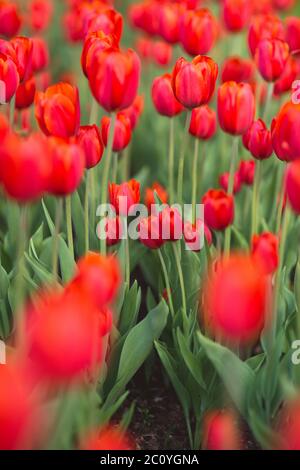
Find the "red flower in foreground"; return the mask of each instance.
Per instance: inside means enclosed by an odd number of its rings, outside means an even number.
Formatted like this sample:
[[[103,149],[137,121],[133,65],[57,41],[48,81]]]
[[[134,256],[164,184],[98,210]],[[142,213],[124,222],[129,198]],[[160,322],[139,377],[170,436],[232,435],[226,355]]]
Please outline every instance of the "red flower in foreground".
[[[255,113],[255,99],[250,85],[245,83],[238,83],[231,81],[233,82],[227,82],[220,86],[218,93],[218,117],[221,128],[226,132],[233,135],[242,135],[248,130],[253,121]]]
[[[274,445],[277,449],[282,450],[300,450],[300,401],[298,397],[296,397],[285,404],[280,412],[277,427],[278,435],[279,439]]]
[[[265,80],[269,82],[275,81],[281,76],[283,72],[289,57],[289,47],[287,43],[279,39],[265,39],[260,41],[257,47],[255,55],[255,60],[260,73]]]
[[[184,109],[181,103],[175,98],[174,93],[172,87],[172,81],[171,74],[166,74],[155,78],[152,85],[152,99],[155,107],[158,113],[168,117],[172,117],[180,113]]]
[[[234,255],[229,258],[220,262],[217,266],[215,271],[211,270],[204,288],[204,320],[208,329],[216,337],[222,338],[226,341],[239,344],[249,344],[257,340],[264,325],[265,320],[266,294],[266,281],[260,266],[254,262],[252,257],[244,255]]]
[[[135,448],[134,444],[128,436],[119,428],[110,426],[102,429],[98,432],[93,433],[83,444],[81,448],[84,450],[134,450]]]
[[[288,199],[292,207],[296,214],[300,214],[300,160],[296,160],[290,164],[287,171],[286,182],[286,191]]]
[[[216,230],[223,230],[233,222],[234,216],[234,200],[232,196],[227,194],[224,190],[210,189],[205,194],[202,199],[202,203],[204,204],[205,222],[211,229]]]
[[[264,122],[260,119],[256,120],[258,121],[253,122],[251,126],[243,137],[243,143],[246,148],[250,151],[254,158],[261,160],[269,158],[272,155],[273,151],[271,132],[267,128]]]
[[[114,207],[117,213],[121,215],[127,215],[131,207],[132,206],[139,203],[140,199],[140,183],[132,178],[130,181],[122,183],[120,185],[113,183],[109,184],[109,198],[110,202]]]
[[[259,235],[254,235],[252,238],[251,248],[251,252],[253,257],[261,266],[263,270],[266,274],[272,274],[277,270],[279,262],[278,243],[278,237],[270,232],[266,232]]]
[[[300,157],[300,139],[299,135],[300,121],[300,104],[293,104],[291,101],[282,106],[277,116],[273,120],[271,128],[273,148],[277,156],[280,160],[289,161],[296,159]]]
[[[82,148],[85,156],[85,160],[86,168],[91,168],[97,165],[100,161],[102,157],[103,153],[103,146],[101,138],[99,128],[95,125],[90,125],[88,126],[80,126],[76,137],[78,145]]]
[[[130,119],[121,112],[117,114],[114,132],[113,144],[112,148],[114,152],[119,152],[125,149],[128,145],[131,139],[131,124]],[[107,146],[109,136],[111,119],[105,115],[101,121],[101,134],[104,145]]]
[[[204,425],[203,448],[209,450],[239,450],[241,447],[241,439],[235,414],[232,411],[218,410],[207,412],[204,418]]]

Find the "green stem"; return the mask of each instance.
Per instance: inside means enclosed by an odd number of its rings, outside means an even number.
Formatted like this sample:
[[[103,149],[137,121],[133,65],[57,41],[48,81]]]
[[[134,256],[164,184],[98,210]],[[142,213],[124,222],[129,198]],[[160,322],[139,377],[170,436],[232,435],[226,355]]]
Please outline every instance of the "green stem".
[[[63,209],[63,202],[62,198],[58,198],[56,201],[55,227],[54,229],[53,240],[52,264],[52,272],[54,277],[57,278],[58,276],[58,248],[59,238],[60,226],[62,217]]]
[[[171,313],[173,318],[175,317],[175,313],[173,303],[172,296],[169,279],[167,270],[163,257],[161,250],[162,249],[158,249],[157,252],[158,252],[158,256],[160,261],[163,273],[164,279],[168,297],[168,301],[170,308]]]
[[[181,291],[182,299],[182,303],[184,311],[185,312],[187,312],[186,295],[184,281],[182,269],[179,254],[180,246],[176,244],[172,243],[172,246],[174,254],[176,264],[178,273]]]
[[[85,251],[88,252],[89,250],[89,203],[90,183],[90,176],[89,171],[87,171],[85,185],[85,189],[84,210],[84,217],[85,237]]]
[[[239,142],[238,137],[234,137],[232,147],[232,155],[229,174],[228,185],[228,194],[231,195],[233,194],[234,184],[234,175],[235,173],[238,156],[238,148]],[[225,232],[224,251],[225,256],[228,256],[230,252],[231,238],[231,224],[226,230]]]
[[[186,119],[184,131],[183,135],[181,148],[179,160],[178,173],[177,190],[178,202],[181,204],[183,201],[183,187],[184,165],[185,151],[186,149],[189,132],[189,128],[191,117],[191,112],[192,111],[188,110],[186,115]]]
[[[114,153],[116,154],[113,154],[113,161],[112,178],[112,182],[117,183],[118,167],[118,153]]]
[[[130,287],[130,256],[129,243],[129,239],[127,229],[127,218],[125,215],[123,218],[122,216],[123,230],[124,234],[127,233],[127,235],[125,239],[125,281],[129,289]]]
[[[198,175],[197,168],[198,161],[199,145],[199,141],[196,137],[195,139],[194,150],[193,160],[192,171],[192,221],[195,222],[196,220],[196,208],[197,188],[197,179]]]
[[[170,200],[170,204],[174,204],[174,118],[170,118],[169,140],[169,159],[168,163],[169,175],[169,184]]]
[[[107,191],[109,172],[112,154],[113,141],[116,121],[116,114],[112,112],[111,119],[109,129],[109,134],[107,146],[106,151],[104,158],[104,163],[102,179],[101,204],[107,204]],[[100,242],[101,249],[101,253],[105,255],[107,247],[106,246],[106,239],[101,239]]]
[[[257,223],[259,216],[258,218],[259,212],[259,194],[261,178],[262,164],[262,163],[259,159],[256,163],[255,173],[254,180],[253,188],[252,207],[252,216],[251,237],[251,241],[253,236],[253,235],[257,233],[258,223]]]
[[[272,100],[274,85],[273,83],[268,83],[267,91],[267,95],[266,99],[265,106],[263,114],[263,120],[267,125],[267,122],[266,121],[269,115],[269,111]]]
[[[278,203],[278,209],[277,213],[276,222],[275,233],[278,234],[279,234],[280,226],[281,226],[282,216],[284,207],[285,187],[285,173],[282,174],[280,173],[281,178],[280,196]]]
[[[95,124],[96,124],[98,116],[98,105],[97,101],[93,98],[92,99],[91,108],[90,112],[89,123],[90,125]]]
[[[73,231],[72,228],[72,212],[71,199],[71,195],[67,195],[65,199],[66,211],[66,216],[67,232],[68,246],[73,256],[73,258],[75,258],[74,253]]]

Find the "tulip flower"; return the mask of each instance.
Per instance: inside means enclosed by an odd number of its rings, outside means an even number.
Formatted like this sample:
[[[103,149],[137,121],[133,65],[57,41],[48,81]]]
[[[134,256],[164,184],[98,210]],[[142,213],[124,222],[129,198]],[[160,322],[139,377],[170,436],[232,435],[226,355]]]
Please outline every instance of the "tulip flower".
[[[8,196],[20,202],[24,203],[39,198],[47,191],[52,168],[47,141],[43,135],[35,133],[24,139],[14,134],[8,133],[4,140],[0,143],[0,160],[1,164],[0,175],[0,180]]]
[[[172,241],[176,241],[182,239],[183,229],[183,221],[181,215],[177,209],[167,206],[159,214],[161,224],[162,236],[164,240]]]
[[[159,66],[163,67],[169,65],[172,59],[172,47],[167,43],[163,41],[154,41],[152,44],[152,57],[155,63]]]
[[[93,57],[103,51],[109,49],[113,46],[117,46],[116,38],[113,36],[104,34],[103,31],[98,31],[88,35],[85,39],[82,51],[81,58],[81,64],[83,72],[87,78],[88,76],[88,70],[90,65],[93,61]]]
[[[19,76],[17,68],[14,62],[10,56],[0,53],[0,81],[4,83],[5,86],[0,91],[1,103],[3,104],[2,99],[3,100],[8,103],[15,94],[19,84]]]
[[[300,105],[289,102],[283,105],[278,114],[273,120],[271,128],[273,148],[278,158],[284,161],[290,161],[300,157],[300,142],[298,129],[300,125]]]
[[[117,427],[106,427],[88,436],[82,444],[81,448],[84,450],[117,450],[122,451],[135,450],[134,444],[130,438],[122,430]]]
[[[289,9],[293,7],[295,3],[295,0],[272,0],[272,1],[274,8],[278,9],[279,10],[285,10]]]
[[[80,126],[76,137],[77,143],[82,149],[84,153],[85,157],[85,165],[87,169],[92,168],[97,165],[100,161],[102,157],[103,153],[103,144],[101,138],[100,131],[96,125],[91,125],[87,126]]]
[[[136,97],[140,74],[140,61],[136,53],[130,49],[124,52],[112,46],[111,48],[103,51],[99,54],[94,55],[88,71],[88,77],[91,90],[98,103],[108,112],[121,110],[130,106]]]
[[[153,249],[159,249],[165,242],[162,236],[161,220],[158,214],[154,214],[142,219],[139,224],[139,238],[140,242],[148,248]]]
[[[241,450],[241,437],[239,431],[235,414],[231,411],[219,410],[214,410],[205,414],[204,419],[204,424],[203,448],[209,450]]]
[[[227,172],[222,174],[221,174],[219,178],[219,183],[220,185],[224,191],[228,192],[229,186],[229,172]],[[234,175],[233,194],[237,194],[241,189],[241,187],[242,181],[241,181],[239,172],[237,170]]]
[[[179,28],[180,18],[184,11],[184,7],[178,3],[166,3],[162,4],[159,10],[159,33],[162,38],[166,41],[171,44],[175,44],[179,42]]]
[[[227,82],[220,86],[218,93],[218,117],[221,128],[226,132],[233,135],[242,135],[248,130],[253,121],[255,113],[255,99],[251,88],[249,84],[232,82]]]
[[[132,104],[132,105],[122,111],[122,114],[129,118],[131,124],[131,128],[132,132],[134,130],[143,111],[144,105],[144,97],[142,96],[137,96]]]
[[[227,29],[232,32],[238,32],[244,29],[248,22],[250,17],[251,9],[251,2],[248,0],[223,0],[223,17],[224,23]]]
[[[135,47],[137,51],[139,56],[146,62],[150,61],[152,58],[152,42],[149,38],[145,37],[138,37],[135,43]]]
[[[234,200],[232,195],[227,194],[224,190],[210,189],[205,194],[202,198],[202,202],[204,205],[205,222],[210,229],[217,230],[223,230],[231,224],[232,224],[234,217]]]
[[[32,39],[33,44],[32,61],[32,68],[33,72],[37,72],[42,70],[47,67],[47,66],[49,62],[49,53],[47,44],[43,38],[36,37]]]
[[[275,81],[274,86],[274,95],[277,96],[282,94],[292,89],[293,84],[296,79],[298,75],[298,66],[296,60],[291,56],[289,56],[282,74],[281,75],[278,80]]]
[[[121,14],[112,8],[104,8],[103,10],[98,12],[88,21],[87,28],[87,35],[99,31],[103,31],[104,34],[114,36],[119,44],[121,38],[123,27],[123,19]]]
[[[290,51],[292,52],[296,52],[300,50],[300,18],[298,17],[292,16],[294,17],[290,17],[286,18],[286,40],[289,45]]]
[[[36,90],[36,81],[34,76],[31,77],[31,78],[26,81],[21,83],[18,87],[16,93],[16,98],[15,105],[16,109],[24,109],[30,107],[34,101]]]
[[[247,161],[244,160],[240,162],[238,170],[240,177],[240,179],[242,183],[250,186],[253,184],[255,172],[255,161],[251,160],[247,160]]]
[[[267,14],[263,15],[259,15],[254,17],[250,25],[248,35],[248,43],[250,51],[254,58],[258,44],[262,41],[266,39],[280,39],[285,42],[285,31],[284,26],[280,19],[273,15]]]
[[[41,129],[45,134],[63,138],[74,136],[78,130],[80,122],[80,109],[78,89],[67,83],[62,82],[51,86],[44,92],[37,92],[35,99],[35,116]]]
[[[244,82],[250,84],[254,83],[255,79],[255,65],[253,61],[249,59],[245,59],[237,56],[233,56],[226,59],[222,66],[221,79],[222,83],[229,81],[234,81],[238,83]]]
[[[281,40],[277,39],[265,39],[260,41],[257,47],[255,55],[255,60],[260,73],[265,80],[269,82],[274,82],[281,76],[283,72],[289,57],[289,47],[287,43]]]
[[[207,328],[215,337],[224,339],[227,343],[247,345],[256,342],[265,324],[267,283],[260,266],[254,262],[252,257],[245,255],[235,255],[220,262],[216,268],[215,272],[211,271],[204,287],[204,320]]]
[[[15,36],[18,32],[21,26],[21,16],[17,8],[17,4],[6,0],[0,0],[0,34],[8,38]]]
[[[161,76],[154,79],[152,86],[152,99],[155,107],[158,113],[165,116],[170,117],[176,116],[178,114],[184,109],[181,103],[175,98],[174,93],[172,87],[172,78],[170,74],[165,74]]]
[[[16,58],[16,63],[20,79],[20,82],[26,81],[27,79],[31,77],[33,69],[32,70],[33,52],[33,43],[32,39],[22,36],[14,37],[10,42],[14,49]]]
[[[159,182],[154,182],[151,187],[146,188],[145,193],[145,204],[147,207],[148,211],[151,211],[151,206],[157,204],[157,200],[155,198],[155,192],[159,199],[159,200],[162,204],[166,204],[168,201],[168,194],[165,188],[158,183]]]
[[[252,238],[251,245],[251,253],[254,260],[261,265],[262,270],[267,274],[273,274],[277,269],[279,265],[279,260],[278,237],[270,232],[265,232],[259,235],[255,234]]]
[[[260,119],[256,120],[258,121],[254,121],[248,130],[243,137],[243,143],[246,149],[250,151],[253,157],[259,160],[267,159],[272,155],[273,151],[271,132],[267,128],[264,122]]]
[[[204,56],[196,56],[190,63],[183,58],[182,57],[177,60],[172,73],[172,86],[174,94],[178,101],[184,106],[189,109],[198,107],[209,102],[214,92],[218,71],[218,66],[211,58]]]
[[[109,198],[110,202],[114,207],[117,213],[126,217],[131,206],[139,203],[140,199],[140,183],[132,178],[130,181],[123,183],[119,185],[114,183],[109,184]]]
[[[212,236],[211,232],[205,223],[201,219],[197,219],[193,225],[191,222],[185,222],[183,232],[185,243],[188,250],[196,252],[200,251],[204,245],[204,237],[208,245],[211,245],[212,241]]]
[[[300,214],[300,160],[296,160],[291,163],[288,167],[286,178],[286,191],[289,202],[292,208],[296,214]]]
[[[112,149],[115,152],[119,152],[125,149],[128,145],[131,139],[131,123],[128,117],[121,113],[118,113],[116,119]],[[103,142],[105,147],[107,147],[108,141],[108,137],[110,130],[110,125],[111,119],[105,116],[101,119],[101,134]]]
[[[106,242],[107,246],[113,246],[117,244],[121,240],[123,232],[122,226],[122,222],[119,216],[115,216],[117,217],[112,217],[108,218],[108,216],[105,220],[105,224]],[[99,232],[99,239],[101,234]]]
[[[300,450],[300,402],[298,396],[292,398],[286,403],[284,403],[282,409],[280,410],[277,425],[278,438],[277,442],[274,442],[274,447],[279,450],[287,450],[291,451]]]
[[[51,20],[53,12],[53,5],[51,0],[30,0],[28,7],[28,19],[30,23],[31,28],[36,31],[41,31],[45,30],[48,26]]]
[[[216,120],[216,115],[215,111],[209,108],[206,104],[198,108],[194,108],[192,111],[190,125],[189,130],[190,134],[199,139],[206,140],[210,139],[215,134],[217,125]]]
[[[189,54],[193,56],[201,54],[201,55],[206,54],[210,51],[214,44],[217,36],[216,20],[208,9],[205,8],[197,10],[187,10],[180,16],[179,31],[179,39],[185,51]]]

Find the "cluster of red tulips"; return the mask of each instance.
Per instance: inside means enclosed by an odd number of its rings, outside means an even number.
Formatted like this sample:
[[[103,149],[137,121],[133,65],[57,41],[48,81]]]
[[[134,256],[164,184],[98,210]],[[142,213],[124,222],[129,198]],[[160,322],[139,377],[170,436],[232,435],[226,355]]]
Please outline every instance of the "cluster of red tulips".
[[[0,449],[64,449],[129,450],[138,448],[138,437],[130,433],[130,422],[135,419],[129,393],[133,378],[152,352],[165,374],[168,390],[173,388],[181,406],[190,449],[245,449],[245,429],[255,444],[266,449],[300,449],[300,378],[297,357],[300,338],[300,263],[299,259],[300,165],[300,11],[295,0],[143,0],[137,3],[100,0],[29,0],[25,6],[17,0],[0,0],[0,254],[0,337],[6,344],[6,358],[0,365]],[[147,379],[158,369],[148,364]],[[137,235],[130,237],[133,223]]]

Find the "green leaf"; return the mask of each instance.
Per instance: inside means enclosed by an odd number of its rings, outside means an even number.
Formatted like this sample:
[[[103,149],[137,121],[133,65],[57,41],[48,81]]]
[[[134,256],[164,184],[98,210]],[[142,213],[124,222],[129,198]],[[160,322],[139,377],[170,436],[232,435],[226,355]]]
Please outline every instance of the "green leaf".
[[[200,362],[190,349],[187,341],[180,329],[178,327],[177,332],[177,338],[180,350],[180,354],[181,354],[186,365],[192,375],[198,384],[205,390],[206,386],[203,376],[202,368],[201,367]]]
[[[67,245],[64,239],[60,236],[59,237],[59,258],[61,271],[61,275],[63,283],[65,283],[69,281],[74,275],[76,268],[76,264],[74,260],[73,255],[71,251]]]
[[[45,203],[44,199],[42,199],[42,205],[45,216],[48,225],[49,231],[50,229],[50,233],[52,236],[55,230],[55,226],[52,220],[48,210]]]
[[[128,292],[126,293],[119,320],[119,330],[121,335],[125,334],[128,331],[135,325],[140,307],[141,299],[141,291],[138,286],[137,281],[135,281]]]

